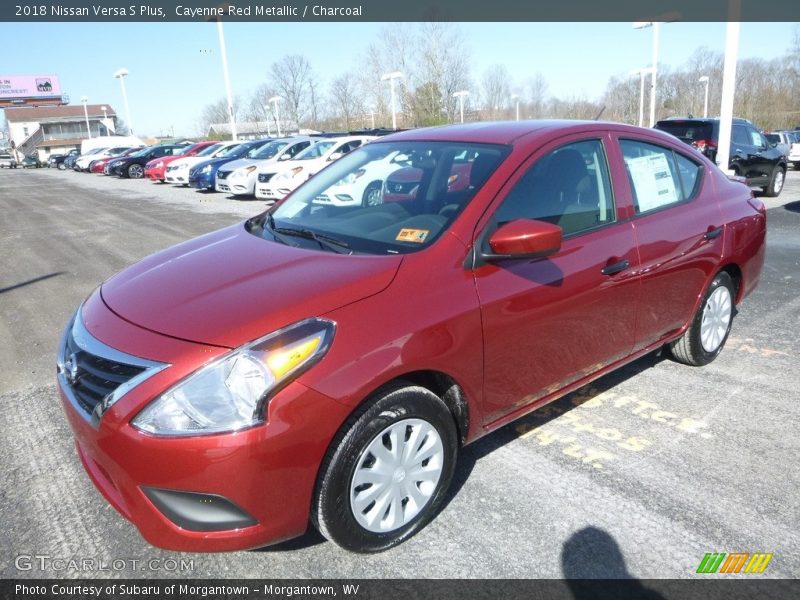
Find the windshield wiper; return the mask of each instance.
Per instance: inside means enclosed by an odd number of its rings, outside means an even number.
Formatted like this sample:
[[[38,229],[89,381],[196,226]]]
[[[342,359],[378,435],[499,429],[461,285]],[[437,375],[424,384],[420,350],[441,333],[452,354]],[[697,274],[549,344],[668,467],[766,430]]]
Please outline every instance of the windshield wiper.
[[[312,240],[318,243],[321,248],[330,250],[342,254],[354,254],[349,244],[334,237],[323,234],[317,233],[309,229],[301,228],[276,227],[272,214],[268,212],[267,219],[270,230],[274,233],[281,235],[294,236]]]

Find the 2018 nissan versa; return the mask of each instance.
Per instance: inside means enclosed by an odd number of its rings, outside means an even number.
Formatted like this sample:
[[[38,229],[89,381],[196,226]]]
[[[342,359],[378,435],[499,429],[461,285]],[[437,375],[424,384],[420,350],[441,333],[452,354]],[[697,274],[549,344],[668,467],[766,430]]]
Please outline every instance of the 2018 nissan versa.
[[[155,546],[185,551],[218,551],[257,547],[303,534],[311,521],[327,538],[354,552],[381,551],[402,542],[430,522],[446,496],[460,447],[628,362],[665,345],[679,362],[701,366],[715,359],[725,344],[738,303],[756,287],[764,260],[766,208],[744,184],[729,179],[708,160],[669,134],[611,123],[544,121],[472,124],[403,132],[372,142],[331,164],[263,215],[151,255],[106,281],[82,304],[67,327],[58,354],[58,387],[86,471],[107,500]],[[415,185],[390,201],[340,206],[317,202],[332,188],[394,158],[398,168],[415,169]],[[449,186],[455,162],[470,185]]]

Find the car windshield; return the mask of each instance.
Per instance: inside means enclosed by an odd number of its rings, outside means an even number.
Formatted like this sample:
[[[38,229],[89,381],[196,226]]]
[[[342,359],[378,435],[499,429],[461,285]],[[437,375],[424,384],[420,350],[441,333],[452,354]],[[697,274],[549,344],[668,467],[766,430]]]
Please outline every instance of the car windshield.
[[[228,158],[238,158],[242,153],[242,144],[234,144],[221,148],[214,156],[215,158],[219,158],[223,157]]]
[[[293,160],[310,160],[320,158],[332,147],[337,143],[335,140],[333,141],[324,141],[311,146],[297,155]]]
[[[84,154],[84,156],[92,155],[97,154],[104,152],[107,148],[105,147],[101,147],[103,148],[96,148],[89,151]]]
[[[196,156],[208,156],[213,154],[222,147],[222,144],[217,143],[208,146],[198,153]]]
[[[259,151],[263,149],[265,145],[269,145],[267,141],[260,141],[258,142],[249,143],[243,145],[242,153],[243,154],[239,155],[245,158],[254,159],[259,152]]]
[[[285,141],[274,141],[276,142],[271,142],[260,148],[250,157],[256,159],[264,160],[272,158],[289,143]]]
[[[508,146],[454,142],[383,142],[369,144],[357,149],[307,181],[284,202],[249,222],[249,231],[268,240],[291,245],[343,253],[384,254],[403,254],[417,251],[433,243],[451,224],[509,152]]]
[[[781,143],[781,136],[777,134],[765,134],[766,139],[771,143]]]
[[[145,147],[134,153],[129,156],[133,158],[138,158],[147,155],[152,149],[152,147]]]

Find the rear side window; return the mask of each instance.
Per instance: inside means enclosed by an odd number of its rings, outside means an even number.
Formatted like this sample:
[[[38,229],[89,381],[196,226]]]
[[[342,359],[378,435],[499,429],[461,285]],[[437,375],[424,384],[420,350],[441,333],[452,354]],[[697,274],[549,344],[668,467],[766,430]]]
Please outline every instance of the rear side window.
[[[708,140],[713,140],[714,136],[713,128],[711,122],[664,121],[657,123],[656,128],[671,134],[688,143],[695,141]]]
[[[683,155],[668,148],[644,142],[629,140],[621,140],[620,144],[633,195],[635,211],[639,214],[679,204],[692,198],[699,186],[701,166]]]

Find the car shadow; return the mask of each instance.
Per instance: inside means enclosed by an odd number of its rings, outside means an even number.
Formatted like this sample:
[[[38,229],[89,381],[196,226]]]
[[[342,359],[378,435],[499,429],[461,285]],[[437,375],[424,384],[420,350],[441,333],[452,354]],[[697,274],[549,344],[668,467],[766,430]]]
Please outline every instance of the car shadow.
[[[448,505],[468,479],[477,462],[487,455],[515,440],[523,434],[527,435],[565,413],[569,412],[584,403],[666,360],[665,352],[659,350],[650,353],[620,368],[615,370],[571,393],[547,405],[557,410],[535,411],[508,424],[496,431],[465,447],[460,451],[453,479],[442,508]],[[522,423],[525,427],[519,427]]]
[[[642,600],[664,600],[664,596],[653,590],[647,588],[628,572],[623,553],[616,541],[609,533],[602,529],[589,526],[574,533],[563,543],[561,556],[562,570],[567,585],[575,600],[589,600],[625,598],[634,598]],[[600,583],[596,579],[617,580],[612,582]]]
[[[794,212],[800,213],[800,201],[795,201],[785,204],[783,207],[784,209],[789,211]]]
[[[300,550],[316,546],[328,541],[325,537],[321,535],[313,525],[309,524],[308,528],[302,536],[272,545],[251,550],[251,552],[265,553],[270,552],[284,552]]]

